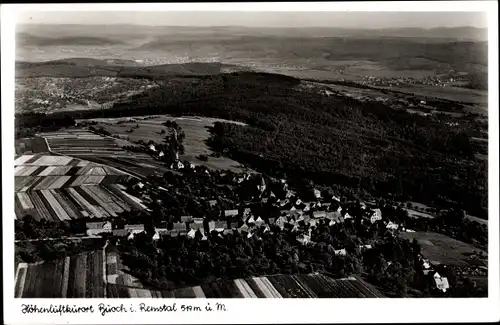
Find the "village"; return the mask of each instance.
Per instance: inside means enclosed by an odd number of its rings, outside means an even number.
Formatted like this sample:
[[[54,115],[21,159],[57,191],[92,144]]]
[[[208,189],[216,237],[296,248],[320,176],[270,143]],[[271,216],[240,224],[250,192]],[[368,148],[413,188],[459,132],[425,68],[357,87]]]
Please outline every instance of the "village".
[[[298,245],[307,246],[316,246],[314,231],[320,227],[337,227],[345,223],[358,223],[368,228],[382,229],[383,237],[397,237],[399,232],[416,232],[401,223],[391,221],[389,217],[384,218],[381,210],[375,202],[342,202],[341,198],[334,195],[329,196],[318,189],[312,189],[313,200],[302,200],[296,192],[289,188],[286,180],[269,178],[267,182],[264,177],[251,173],[228,175],[224,172],[212,171],[189,163],[177,161],[170,166],[179,172],[200,177],[216,177],[231,193],[242,184],[257,184],[252,199],[247,202],[238,198],[225,196],[205,198],[202,204],[208,210],[204,218],[186,214],[174,217],[172,222],[160,221],[151,233],[153,242],[165,237],[175,238],[182,237],[194,240],[206,241],[209,234],[216,235],[221,238],[234,233],[259,240],[266,233],[272,234],[276,231],[288,234],[294,237]],[[121,241],[131,241],[139,234],[145,234],[148,230],[144,223],[118,225],[112,220],[95,222],[86,222],[87,236],[111,236],[116,238],[119,246]],[[154,213],[162,203],[161,195],[176,190],[175,184],[159,186],[135,179],[128,184],[128,191],[146,202],[150,213]],[[423,275],[432,280],[435,290],[445,293],[450,287],[447,277],[440,275],[430,260],[419,254],[419,262]],[[371,250],[377,243],[376,239],[358,243],[358,251]],[[345,246],[334,247],[333,256],[346,257],[350,251]],[[268,211],[275,211],[276,214],[262,213],[258,206],[264,207]],[[276,195],[271,188],[277,189],[282,195]],[[150,151],[156,151],[154,145],[150,145]],[[236,204],[238,199],[242,204]],[[393,262],[388,261],[388,267]]]

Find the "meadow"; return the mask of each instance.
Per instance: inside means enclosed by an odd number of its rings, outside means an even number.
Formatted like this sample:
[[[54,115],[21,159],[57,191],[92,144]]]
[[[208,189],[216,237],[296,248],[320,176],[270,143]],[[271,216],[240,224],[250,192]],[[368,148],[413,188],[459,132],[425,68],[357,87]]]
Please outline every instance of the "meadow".
[[[148,116],[124,118],[99,118],[90,120],[99,123],[94,127],[101,128],[122,139],[132,142],[136,142],[141,140],[145,142],[153,141],[159,143],[163,142],[165,135],[160,132],[166,128],[161,124],[168,120],[175,121],[182,129],[186,136],[183,142],[185,153],[179,157],[183,160],[186,160],[196,165],[203,165],[213,169],[229,169],[235,171],[242,171],[241,164],[231,159],[224,157],[214,157],[210,156],[207,161],[203,161],[196,158],[200,155],[204,155],[209,156],[212,152],[207,146],[206,141],[210,136],[208,128],[212,126],[216,122],[224,121],[244,125],[244,123],[236,122],[213,118],[191,116],[187,117],[174,117],[167,115],[162,115],[149,120]],[[127,122],[122,122],[133,118],[133,121]],[[134,129],[131,133],[127,131]],[[138,124],[139,128],[134,128]]]
[[[469,255],[475,252],[480,252],[487,253],[478,248],[445,235],[432,232],[400,232],[400,237],[411,240],[416,239],[419,243],[421,247],[423,255],[435,264],[441,264],[462,266],[473,265],[482,265],[488,262],[469,258]]]

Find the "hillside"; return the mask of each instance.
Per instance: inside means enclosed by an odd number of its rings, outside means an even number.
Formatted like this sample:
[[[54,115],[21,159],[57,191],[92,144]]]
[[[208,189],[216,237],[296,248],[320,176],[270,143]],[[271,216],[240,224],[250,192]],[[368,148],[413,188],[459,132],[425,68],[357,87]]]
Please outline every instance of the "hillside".
[[[439,121],[438,117],[425,117],[393,109],[381,103],[360,101],[340,96],[325,96],[312,92],[296,89],[301,80],[285,76],[259,73],[234,73],[186,79],[179,79],[164,86],[130,97],[127,101],[114,104],[112,108],[101,112],[96,111],[65,112],[75,118],[134,116],[145,114],[198,115],[246,122],[248,127],[226,124],[216,124],[210,144],[214,150],[228,155],[234,160],[247,164],[253,169],[276,175],[285,173],[298,182],[308,179],[318,183],[378,196],[394,195],[402,200],[411,199],[441,206],[452,206],[464,208],[474,215],[487,218],[486,161],[474,159],[475,149],[471,144],[466,127],[451,127]]]
[[[313,60],[318,64],[326,64],[331,66],[354,65],[353,60],[375,62],[394,70],[436,70],[446,72],[450,69],[457,69],[461,71],[469,71],[487,68],[487,44],[482,42],[456,41],[443,40],[438,42],[420,38],[380,38],[304,37],[250,36],[241,36],[228,40],[215,40],[210,38],[201,38],[197,40],[179,40],[168,37],[161,37],[139,46],[136,50],[181,52],[185,50],[186,46],[193,47],[193,55],[205,55],[215,50],[219,53],[224,53],[224,57],[240,57],[243,52],[248,59],[280,59],[284,62],[299,64],[299,60]]]
[[[38,47],[45,46],[99,46],[114,45],[125,44],[121,41],[116,39],[107,38],[103,37],[89,36],[77,36],[55,37],[49,37],[37,36],[26,33],[19,33],[16,38],[17,46],[25,47],[30,46]]]
[[[16,78],[39,77],[63,77],[72,78],[95,77],[99,76],[108,77],[133,78],[162,79],[174,76],[198,76],[218,74],[222,73],[224,69],[235,69],[245,70],[245,68],[228,64],[222,64],[218,62],[210,63],[203,63],[193,62],[181,64],[169,64],[154,66],[140,66],[132,60],[124,60],[112,59],[104,60],[100,59],[78,58],[73,58],[42,62],[16,62]]]

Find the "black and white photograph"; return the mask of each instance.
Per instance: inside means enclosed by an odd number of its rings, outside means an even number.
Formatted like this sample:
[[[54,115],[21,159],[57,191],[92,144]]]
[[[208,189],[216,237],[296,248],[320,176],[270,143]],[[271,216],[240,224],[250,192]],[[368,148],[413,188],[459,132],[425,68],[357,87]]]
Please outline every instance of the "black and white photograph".
[[[451,4],[446,11],[16,10],[12,119],[5,121],[2,101],[2,122],[13,124],[14,170],[10,160],[3,177],[12,179],[13,193],[4,186],[4,199],[12,201],[10,213],[4,210],[4,234],[8,231],[14,244],[13,298],[498,298],[498,287],[491,293],[489,223],[494,222],[493,240],[498,241],[498,196],[491,202],[490,166],[494,166],[498,194],[498,161],[491,165],[491,140],[498,145],[498,129],[491,133],[492,108],[498,128],[498,82],[494,89],[489,82],[489,29],[488,11],[456,11]],[[497,107],[491,106],[489,91],[497,92]],[[5,218],[14,224],[5,230]]]

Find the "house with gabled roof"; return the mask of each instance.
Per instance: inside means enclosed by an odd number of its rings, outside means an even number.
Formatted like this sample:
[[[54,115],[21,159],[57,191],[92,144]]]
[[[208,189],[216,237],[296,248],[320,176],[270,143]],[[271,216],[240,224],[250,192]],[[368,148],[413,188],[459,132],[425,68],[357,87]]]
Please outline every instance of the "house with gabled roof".
[[[210,207],[213,207],[217,205],[217,200],[208,200],[208,203]]]
[[[265,224],[264,220],[259,216],[255,221],[255,226],[258,227],[263,226],[261,225]]]
[[[350,213],[346,213],[344,216],[344,220],[350,219],[354,218],[350,215],[348,214]]]
[[[204,220],[203,218],[193,218],[193,223],[199,224],[203,224]]]
[[[227,221],[211,221],[208,223],[209,231],[210,232],[214,231],[221,232],[225,230],[223,229],[227,229]]]
[[[192,229],[190,229],[186,235],[189,238],[195,238],[196,234],[196,230]]]
[[[243,224],[242,226],[238,228],[238,230],[240,233],[243,232],[249,232],[249,228],[247,224]]]
[[[247,224],[255,224],[255,219],[253,215],[249,217],[246,221]]]
[[[269,225],[274,225],[275,224],[276,218],[270,217],[272,218],[268,218],[268,221]]]
[[[194,230],[202,229],[204,228],[203,223],[196,223],[194,222],[189,224],[189,229]]]
[[[112,232],[112,226],[111,222],[107,221],[103,221],[99,222],[87,222],[86,224],[87,232],[86,230],[87,236],[95,236],[99,234],[108,232]]]
[[[174,223],[173,224],[173,230],[178,231],[187,230],[187,224],[182,222],[176,222]]]

